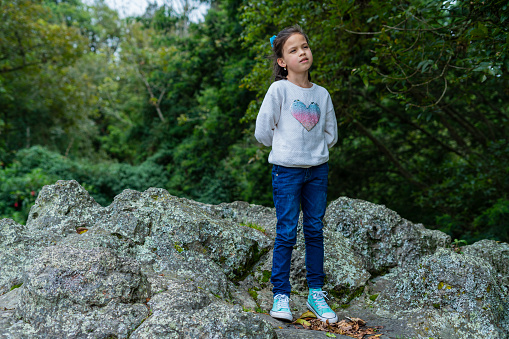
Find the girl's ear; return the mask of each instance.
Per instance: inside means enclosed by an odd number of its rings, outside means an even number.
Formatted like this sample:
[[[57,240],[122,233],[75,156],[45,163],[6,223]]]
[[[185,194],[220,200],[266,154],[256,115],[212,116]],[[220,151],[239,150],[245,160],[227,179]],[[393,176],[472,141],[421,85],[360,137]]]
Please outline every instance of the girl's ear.
[[[286,64],[282,58],[278,58],[277,61],[277,62],[279,66],[284,68],[285,66],[286,68]]]

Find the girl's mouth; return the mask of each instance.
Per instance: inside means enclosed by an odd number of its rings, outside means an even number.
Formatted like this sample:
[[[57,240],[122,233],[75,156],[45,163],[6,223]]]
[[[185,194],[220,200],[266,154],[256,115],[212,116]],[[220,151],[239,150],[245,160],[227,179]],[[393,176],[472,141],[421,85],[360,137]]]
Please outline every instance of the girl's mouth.
[[[302,60],[301,59],[300,63],[308,62],[309,60],[306,58]]]

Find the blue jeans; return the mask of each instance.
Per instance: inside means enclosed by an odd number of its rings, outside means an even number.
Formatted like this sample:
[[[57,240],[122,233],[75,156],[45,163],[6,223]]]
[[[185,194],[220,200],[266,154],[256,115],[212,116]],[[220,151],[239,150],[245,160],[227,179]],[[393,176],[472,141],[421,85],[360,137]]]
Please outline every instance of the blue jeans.
[[[298,220],[301,206],[303,213],[303,227],[306,249],[306,264],[308,288],[321,288],[324,283],[324,273],[323,266],[324,256],[323,233],[323,219],[326,208],[328,177],[328,163],[308,168],[292,168],[274,165],[272,172],[273,196],[277,217],[277,231],[274,248],[271,280],[274,295],[283,294],[290,296],[291,288],[289,280],[292,251],[296,241]]]

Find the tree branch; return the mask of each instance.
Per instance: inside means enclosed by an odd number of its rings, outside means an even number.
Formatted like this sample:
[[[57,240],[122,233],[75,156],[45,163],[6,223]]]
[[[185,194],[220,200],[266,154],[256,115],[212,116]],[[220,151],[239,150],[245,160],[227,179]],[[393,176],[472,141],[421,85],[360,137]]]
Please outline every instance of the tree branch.
[[[479,143],[484,144],[488,143],[488,138],[478,129],[467,120],[463,117],[453,108],[443,104],[439,104],[440,109],[446,113],[454,120],[457,122],[475,138]]]
[[[391,110],[378,102],[370,98],[366,95],[362,93],[359,93],[370,102],[388,113],[388,114],[397,116],[400,120],[418,130],[428,137],[430,139],[448,151],[456,154],[462,158],[469,163],[471,162],[466,158],[464,154],[450,146],[444,143],[429,132],[414,122],[398,112],[399,111]]]
[[[155,106],[157,113],[161,121],[164,123],[165,121],[164,117],[160,108],[160,103],[162,99],[163,94],[164,96],[165,88],[162,92],[159,98],[157,100],[148,81],[143,73],[138,66],[136,66],[139,76],[144,83],[149,93],[151,99],[151,103]]]
[[[377,147],[396,167],[401,175],[407,179],[408,181],[422,189],[426,189],[427,186],[416,179],[411,173],[407,171],[386,146],[378,139],[364,126],[357,120],[353,118],[353,122],[363,134],[369,138]]]

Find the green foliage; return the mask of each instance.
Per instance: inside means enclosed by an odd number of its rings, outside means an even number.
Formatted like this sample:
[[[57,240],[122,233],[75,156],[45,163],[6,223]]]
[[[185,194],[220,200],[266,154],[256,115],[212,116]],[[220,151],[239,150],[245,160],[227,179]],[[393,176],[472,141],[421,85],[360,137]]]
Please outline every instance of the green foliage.
[[[122,19],[101,0],[85,5],[81,0],[0,1],[3,24],[0,30],[0,213],[23,223],[40,187],[60,179],[78,179],[103,206],[125,188],[143,190],[150,186],[164,187],[173,194],[209,203],[239,200],[272,206],[271,167],[266,160],[271,149],[259,146],[254,138],[254,121],[271,78],[269,37],[284,27],[298,23],[308,32],[314,57],[312,81],[330,90],[337,114],[340,140],[330,153],[329,201],[343,195],[383,204],[411,220],[444,230],[454,238],[473,242],[484,237],[509,242],[508,227],[509,122],[508,87],[509,6],[502,0],[464,2],[415,0],[381,1],[221,0],[212,2],[203,22],[191,23],[187,15],[168,5],[152,4],[142,17]]]
[[[454,240],[451,244],[451,248],[457,253],[464,254],[461,251],[462,246],[465,246],[469,243],[465,240],[461,239],[462,240],[455,239]]]
[[[263,273],[262,280],[260,281],[264,282],[268,282],[270,280],[271,276],[271,271],[265,270],[263,270],[262,275]]]
[[[33,168],[30,172],[23,174],[18,173],[13,168],[0,171],[0,216],[10,218],[19,223],[25,223],[31,207],[34,203],[38,193],[44,185],[51,184],[58,180],[58,177],[49,175],[39,168]]]
[[[477,217],[475,219],[473,223],[474,227],[473,234],[477,239],[481,239],[488,235],[488,237],[496,240],[505,241],[509,238],[509,231],[507,225],[509,225],[509,200],[504,198],[498,200],[490,207]]]
[[[87,189],[97,202],[104,206],[108,205],[114,197],[127,188],[142,191],[150,187],[163,187],[168,179],[167,174],[163,166],[157,164],[149,159],[137,166],[107,162],[96,164],[91,164],[85,161],[69,159],[61,155],[38,146],[18,152],[11,165],[0,170],[0,216],[12,218],[19,223],[25,223],[30,209],[43,186],[54,183],[58,180],[76,180]]]
[[[258,299],[258,293],[254,290],[250,288],[249,290],[248,288],[248,293],[250,294],[253,299],[253,300],[257,301]]]
[[[256,64],[244,81],[246,85],[257,92],[257,99],[252,101],[246,114],[247,121],[253,120],[269,83],[269,61],[263,57],[270,53],[269,37],[284,27],[297,23],[302,24],[309,36],[314,58],[312,80],[328,89],[335,105],[341,138],[330,154],[330,181],[329,198],[345,195],[387,205],[409,219],[432,225],[438,220],[443,229],[458,238],[470,233],[472,238],[495,236],[482,225],[478,231],[473,220],[492,206],[498,199],[506,197],[507,187],[509,114],[507,102],[507,86],[509,65],[507,57],[508,6],[501,1],[474,2],[424,1],[418,0],[387,2],[347,2],[329,1],[322,3],[299,0],[280,1],[251,1],[242,8],[244,46],[257,52]]]

